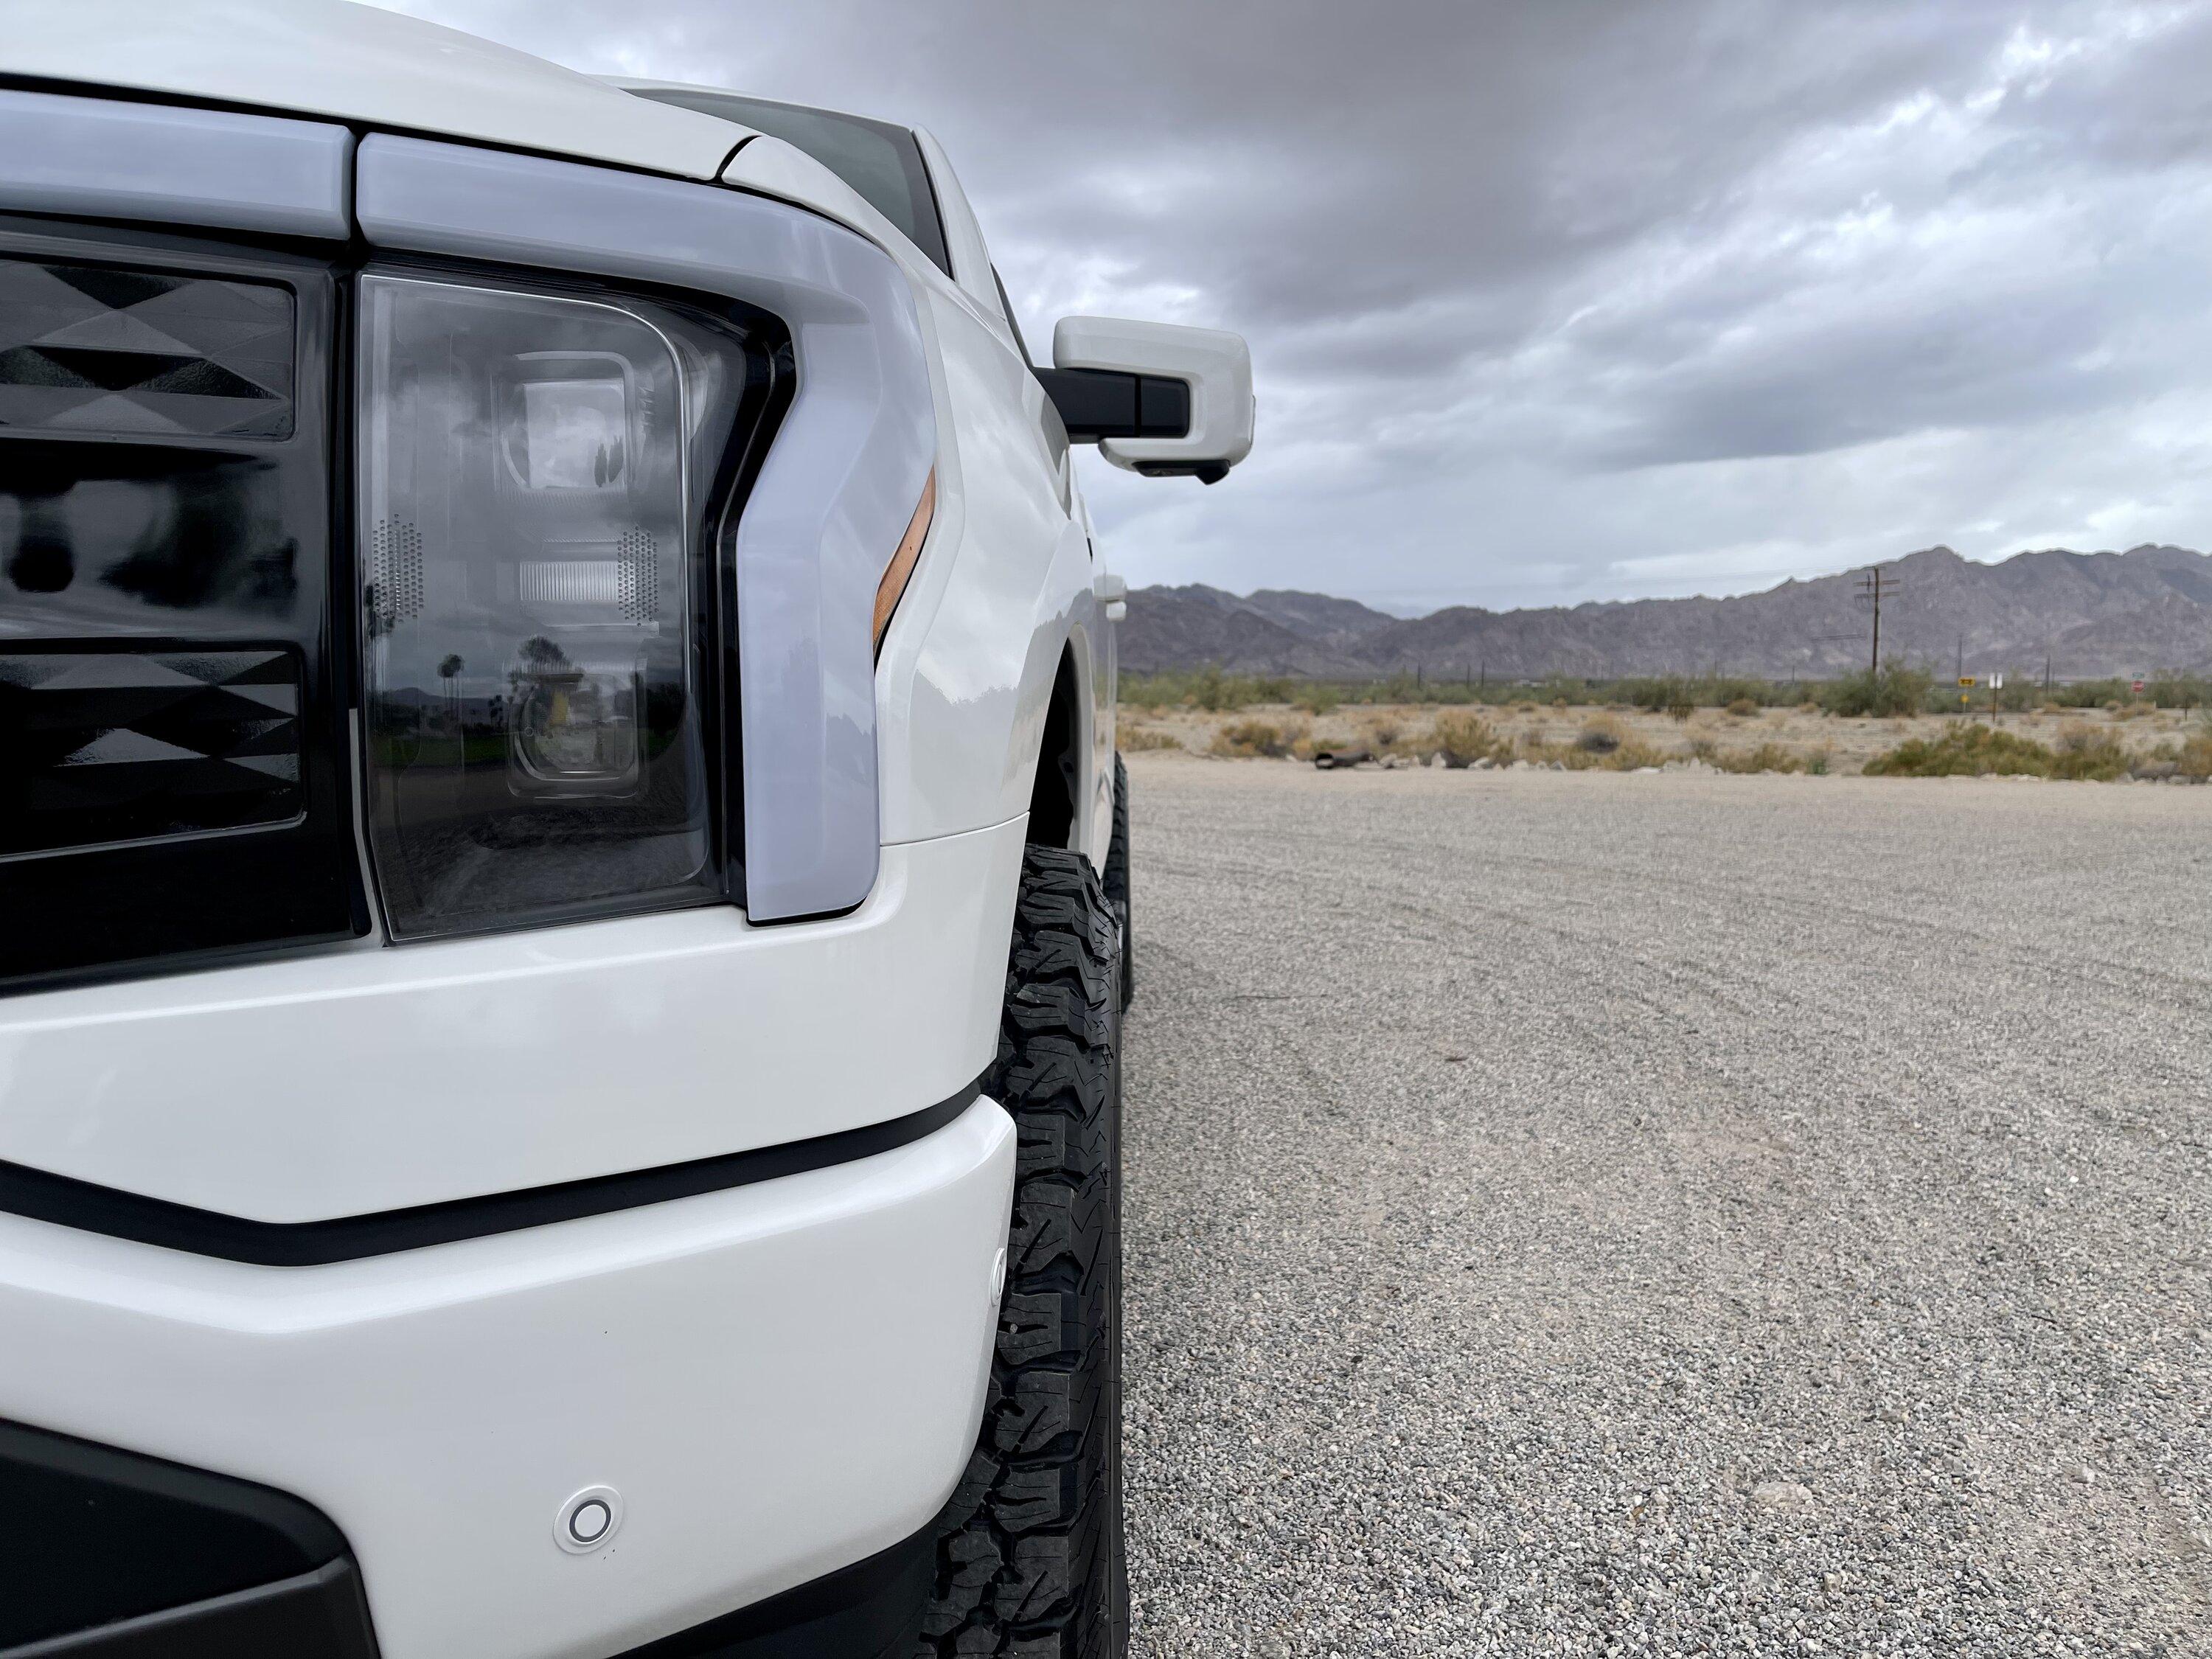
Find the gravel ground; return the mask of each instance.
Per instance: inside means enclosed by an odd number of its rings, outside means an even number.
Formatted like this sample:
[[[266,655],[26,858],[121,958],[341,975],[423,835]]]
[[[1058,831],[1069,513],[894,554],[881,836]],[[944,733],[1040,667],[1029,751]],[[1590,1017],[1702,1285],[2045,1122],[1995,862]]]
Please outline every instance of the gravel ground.
[[[1567,774],[1361,773],[1146,755],[1132,758],[1139,991],[1127,1036],[1131,1527],[1138,1654],[1148,1659],[1253,1654],[2212,1654],[2212,789],[2002,782]]]

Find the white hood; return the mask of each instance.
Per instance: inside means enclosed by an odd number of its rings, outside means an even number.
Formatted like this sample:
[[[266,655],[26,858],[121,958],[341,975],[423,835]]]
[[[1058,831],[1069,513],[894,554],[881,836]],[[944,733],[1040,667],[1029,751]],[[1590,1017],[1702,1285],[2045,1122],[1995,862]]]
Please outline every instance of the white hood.
[[[9,0],[0,36],[0,73],[331,118],[364,127],[441,136],[616,164],[690,179],[714,179],[748,130],[690,111],[649,102],[549,62],[452,29],[345,0]]]

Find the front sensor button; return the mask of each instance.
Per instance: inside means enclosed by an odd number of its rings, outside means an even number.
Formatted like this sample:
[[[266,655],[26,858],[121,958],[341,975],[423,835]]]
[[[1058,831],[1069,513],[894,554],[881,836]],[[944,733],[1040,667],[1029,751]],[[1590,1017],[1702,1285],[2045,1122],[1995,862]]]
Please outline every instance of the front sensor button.
[[[580,1554],[592,1553],[605,1544],[618,1528],[622,1516],[621,1497],[611,1487],[596,1486],[576,1492],[561,1506],[553,1526],[556,1542],[568,1553]]]

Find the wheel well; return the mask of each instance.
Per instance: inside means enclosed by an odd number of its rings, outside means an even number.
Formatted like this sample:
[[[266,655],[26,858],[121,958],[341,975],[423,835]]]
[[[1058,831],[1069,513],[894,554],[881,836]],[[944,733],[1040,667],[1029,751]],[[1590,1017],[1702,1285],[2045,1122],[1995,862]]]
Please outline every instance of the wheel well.
[[[1072,651],[1063,650],[1048,710],[1032,789],[1026,839],[1031,844],[1064,848],[1071,845],[1077,812],[1081,773],[1081,722],[1077,677]]]

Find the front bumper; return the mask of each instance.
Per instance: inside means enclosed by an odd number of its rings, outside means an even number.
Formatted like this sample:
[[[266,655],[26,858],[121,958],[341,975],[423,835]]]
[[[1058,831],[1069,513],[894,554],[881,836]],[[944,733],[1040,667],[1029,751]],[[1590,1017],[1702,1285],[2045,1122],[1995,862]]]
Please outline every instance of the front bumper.
[[[980,1099],[945,1128],[894,1151],[775,1181],[515,1232],[319,1267],[274,1267],[220,1261],[0,1214],[0,1417],[259,1482],[312,1503],[343,1533],[362,1574],[384,1659],[595,1659],[715,1618],[881,1551],[926,1527],[958,1479],[981,1413],[1015,1161],[1013,1127],[997,1104]],[[564,1549],[554,1528],[568,1499],[594,1486],[619,1494],[619,1522],[597,1549]]]

